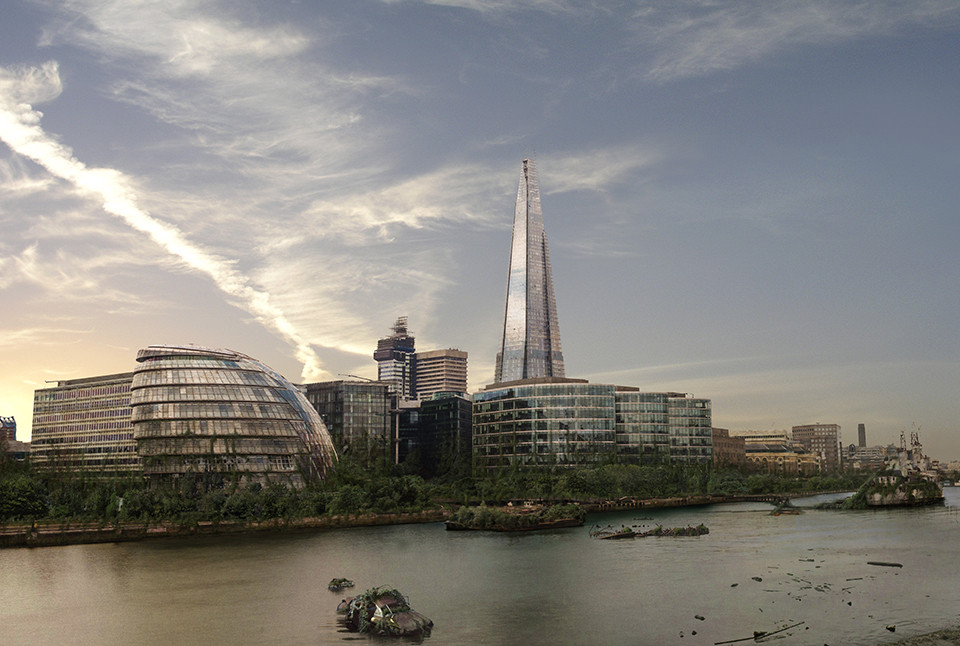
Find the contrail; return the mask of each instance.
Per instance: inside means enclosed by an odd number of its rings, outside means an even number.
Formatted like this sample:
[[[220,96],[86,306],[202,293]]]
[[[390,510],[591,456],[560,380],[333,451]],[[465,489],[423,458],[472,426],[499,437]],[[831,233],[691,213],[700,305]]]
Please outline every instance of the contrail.
[[[194,269],[208,275],[222,291],[237,300],[239,304],[265,326],[277,332],[295,347],[296,358],[303,364],[302,377],[305,381],[329,377],[329,373],[322,368],[320,359],[312,347],[294,327],[279,308],[270,302],[269,294],[252,286],[249,278],[234,269],[231,262],[190,242],[177,227],[154,218],[138,206],[136,193],[127,177],[118,170],[106,168],[89,168],[75,157],[70,149],[49,136],[40,126],[42,113],[33,108],[33,104],[55,98],[61,93],[57,62],[49,62],[40,67],[7,69],[0,66],[0,138],[15,152],[34,161],[52,174],[70,183],[86,194],[100,201],[105,211],[120,218],[130,226],[146,234],[156,243]]]

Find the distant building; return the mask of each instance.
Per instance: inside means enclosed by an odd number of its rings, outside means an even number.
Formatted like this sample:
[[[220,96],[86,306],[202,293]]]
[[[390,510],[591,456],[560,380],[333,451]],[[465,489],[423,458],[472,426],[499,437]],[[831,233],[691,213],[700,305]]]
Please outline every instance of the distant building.
[[[32,426],[31,461],[36,468],[83,471],[106,476],[139,471],[142,464],[137,453],[131,416],[130,393],[133,373],[122,373],[95,377],[58,381],[56,387],[35,390]]]
[[[5,417],[0,416],[0,442],[5,440],[11,442],[16,441],[16,434],[17,428],[15,419],[13,416]]]
[[[467,391],[467,352],[456,349],[442,349],[436,350],[416,352],[414,358],[414,380],[416,397],[421,400],[427,400],[437,393],[444,392],[458,392],[462,393]]]
[[[373,356],[378,365],[378,381],[388,384],[391,393],[395,393],[402,399],[416,399],[414,369],[415,338],[407,332],[407,316],[400,316],[392,328],[394,334],[379,340]]]
[[[252,358],[234,351],[188,346],[151,346],[138,352],[138,366],[132,378],[130,403],[137,449],[143,461],[143,474],[152,485],[174,485],[191,488],[213,487],[226,482],[271,484],[275,482],[297,487],[312,479],[323,478],[337,457],[323,420],[299,389],[273,370]]]
[[[866,448],[866,433],[865,424],[861,423],[858,426],[858,446],[862,448]]]
[[[882,468],[888,459],[896,457],[897,451],[895,444],[888,447],[878,446],[862,446],[850,445],[847,449],[844,459],[844,465],[845,469],[857,471],[875,471]]]
[[[500,348],[496,356],[495,383],[549,377],[564,377],[564,366],[548,246],[544,227],[537,170],[532,159],[523,159],[514,217],[504,323]]]
[[[364,455],[367,459],[377,456],[382,457],[389,455],[392,437],[390,408],[391,400],[388,383],[355,380],[349,381],[342,380],[308,384],[304,386],[307,399],[320,415],[332,437],[335,446],[340,453]]]
[[[495,470],[512,467],[563,467],[594,466],[607,463],[645,463],[663,460],[701,462],[712,460],[711,406],[709,400],[692,398],[680,393],[642,393],[636,388],[590,383],[585,380],[552,377],[492,384],[474,395],[473,439],[474,467],[480,470]]]
[[[712,428],[713,446],[713,461],[716,466],[734,466],[743,464],[746,460],[745,445],[745,441],[743,437],[731,436],[728,429],[718,428]]]
[[[836,424],[824,424],[819,423],[792,427],[792,439],[801,443],[807,450],[820,456],[822,470],[828,473],[834,473],[840,471],[842,467],[841,443],[840,426]]]

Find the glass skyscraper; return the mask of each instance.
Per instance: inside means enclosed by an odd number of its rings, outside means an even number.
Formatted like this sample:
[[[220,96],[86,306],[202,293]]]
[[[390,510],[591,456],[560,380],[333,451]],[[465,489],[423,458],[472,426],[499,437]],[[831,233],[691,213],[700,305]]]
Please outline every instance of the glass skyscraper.
[[[564,376],[564,367],[547,240],[544,229],[537,172],[533,160],[523,159],[515,211],[503,333],[500,349],[497,355],[495,379],[496,383],[535,378]]]

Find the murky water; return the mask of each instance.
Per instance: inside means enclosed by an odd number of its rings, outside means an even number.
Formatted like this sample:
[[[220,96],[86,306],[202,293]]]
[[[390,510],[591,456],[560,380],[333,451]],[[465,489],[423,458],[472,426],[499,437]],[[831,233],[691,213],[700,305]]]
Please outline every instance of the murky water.
[[[597,541],[583,528],[519,535],[445,531],[442,524],[353,529],[281,536],[224,537],[0,551],[0,642],[4,644],[316,644],[377,641],[343,631],[334,610],[341,596],[327,591],[326,582],[337,575],[352,578],[359,589],[386,584],[407,593],[414,608],[432,618],[437,626],[425,644],[663,644],[710,645],[804,622],[773,637],[780,644],[878,644],[960,623],[960,489],[948,488],[944,507],[874,512],[825,512],[810,510],[799,516],[769,516],[770,505],[740,504],[588,516],[588,524],[707,525],[711,531],[704,537]],[[868,561],[901,562],[902,568],[871,566]]]

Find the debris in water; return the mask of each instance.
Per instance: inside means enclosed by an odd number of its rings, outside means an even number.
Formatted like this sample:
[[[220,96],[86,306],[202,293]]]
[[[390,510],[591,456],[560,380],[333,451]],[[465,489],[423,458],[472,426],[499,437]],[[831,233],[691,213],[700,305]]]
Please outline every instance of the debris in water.
[[[890,567],[901,568],[904,566],[900,563],[892,562],[868,561],[867,564],[869,565]]]

